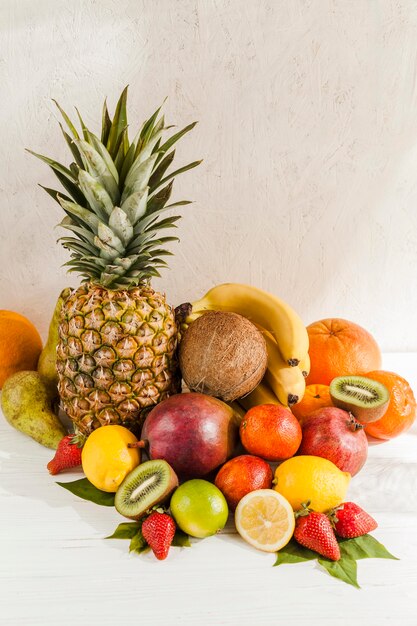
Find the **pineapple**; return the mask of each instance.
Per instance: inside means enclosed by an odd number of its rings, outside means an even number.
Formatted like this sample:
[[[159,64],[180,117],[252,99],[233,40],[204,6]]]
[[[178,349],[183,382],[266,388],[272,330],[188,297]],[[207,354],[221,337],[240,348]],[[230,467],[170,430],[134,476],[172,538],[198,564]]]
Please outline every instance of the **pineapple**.
[[[149,282],[167,264],[163,257],[170,254],[165,245],[178,238],[163,235],[164,230],[175,226],[179,216],[162,216],[164,211],[190,203],[185,201],[168,204],[175,176],[198,165],[199,160],[167,174],[175,153],[171,148],[182,136],[194,127],[194,123],[165,139],[161,139],[167,129],[159,109],[145,122],[133,141],[129,142],[126,110],[127,92],[126,87],[120,97],[112,121],[104,102],[100,139],[88,129],[77,111],[81,127],[81,134],[56,102],[70,133],[60,126],[74,161],[66,167],[42,155],[29,151],[51,167],[67,193],[48,188],[44,188],[60,205],[66,214],[60,225],[72,234],[60,239],[63,246],[72,252],[67,264],[70,272],[78,272],[83,279],[80,286],[71,292],[62,308],[57,351],[58,388],[62,407],[74,423],[77,430],[87,434],[101,425],[122,424],[134,431],[140,428],[146,409],[180,390],[180,376],[176,357],[177,329],[173,308],[167,303],[164,295],[153,290]]]

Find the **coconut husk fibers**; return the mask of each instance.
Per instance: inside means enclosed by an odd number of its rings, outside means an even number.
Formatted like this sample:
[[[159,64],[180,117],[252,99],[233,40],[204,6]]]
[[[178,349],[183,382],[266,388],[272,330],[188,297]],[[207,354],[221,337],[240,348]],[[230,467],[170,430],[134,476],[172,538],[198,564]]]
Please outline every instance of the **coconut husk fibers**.
[[[182,338],[179,351],[179,361],[184,381],[191,390],[217,397],[225,401],[231,401],[244,396],[252,391],[261,382],[267,367],[267,352],[265,340],[260,331],[246,318],[233,312],[215,311],[208,311],[190,325]]]

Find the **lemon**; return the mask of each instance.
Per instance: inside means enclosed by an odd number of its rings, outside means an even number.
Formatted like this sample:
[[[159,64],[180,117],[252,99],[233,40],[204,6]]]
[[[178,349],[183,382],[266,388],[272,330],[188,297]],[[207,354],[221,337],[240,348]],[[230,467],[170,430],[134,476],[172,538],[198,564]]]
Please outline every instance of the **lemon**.
[[[241,537],[256,548],[268,552],[274,552],[279,550],[287,544],[293,535],[295,524],[293,509],[287,499],[277,492],[271,489],[260,489],[249,493],[240,500],[235,511],[235,522],[236,528]]]
[[[225,526],[228,516],[228,505],[221,491],[214,485],[206,480],[198,479],[193,479],[185,482],[176,489],[171,499],[170,506],[172,514],[179,528],[188,534],[194,537],[201,538],[207,537],[218,532]]]
[[[351,476],[348,472],[343,472],[329,460],[320,457],[309,455],[301,455],[290,458],[278,466],[275,472],[274,489],[285,497],[290,503],[294,510],[302,509],[302,503],[310,501],[309,509],[319,512],[325,512],[344,501]]]
[[[85,442],[82,452],[82,466],[87,479],[98,489],[108,492],[116,492],[119,486],[129,472],[139,465],[141,458],[139,449],[133,448],[128,448],[128,443],[137,443],[137,438],[125,427],[118,425],[106,425],[98,428],[91,433]]]

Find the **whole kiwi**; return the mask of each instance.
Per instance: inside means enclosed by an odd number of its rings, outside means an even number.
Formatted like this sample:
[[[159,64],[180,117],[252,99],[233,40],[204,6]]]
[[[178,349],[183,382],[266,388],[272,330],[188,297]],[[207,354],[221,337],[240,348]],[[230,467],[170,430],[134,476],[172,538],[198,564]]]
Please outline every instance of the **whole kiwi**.
[[[246,318],[233,312],[217,311],[208,311],[194,321],[187,329],[181,341],[179,351],[179,362],[184,381],[191,390],[217,397],[228,402],[244,396],[252,391],[261,382],[267,367],[267,352],[265,340],[260,331]]]

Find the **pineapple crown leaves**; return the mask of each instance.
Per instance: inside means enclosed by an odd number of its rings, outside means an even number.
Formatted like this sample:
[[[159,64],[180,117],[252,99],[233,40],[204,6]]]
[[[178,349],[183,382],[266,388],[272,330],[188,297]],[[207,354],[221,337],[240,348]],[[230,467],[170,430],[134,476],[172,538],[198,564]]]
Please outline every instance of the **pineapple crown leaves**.
[[[183,200],[168,205],[175,177],[199,165],[202,161],[195,161],[168,173],[175,156],[174,145],[197,124],[192,123],[164,140],[164,135],[171,126],[165,126],[164,116],[160,115],[162,104],[144,124],[130,143],[128,136],[127,107],[127,86],[120,96],[112,120],[105,101],[103,106],[100,138],[88,129],[76,108],[76,112],[81,128],[80,132],[59,104],[54,100],[67,128],[60,123],[60,127],[73,159],[69,168],[48,157],[29,150],[27,151],[49,165],[63,187],[64,192],[40,185],[61,207],[66,215],[59,225],[72,234],[59,239],[62,245],[71,252],[70,259],[65,265],[72,272],[78,272],[83,278],[110,288],[127,288],[149,281],[151,277],[160,275],[158,269],[168,265],[162,257],[173,254],[164,247],[179,238],[160,234],[166,229],[175,228],[180,215],[163,216],[165,212],[191,203]]]

